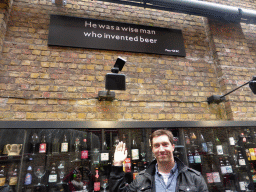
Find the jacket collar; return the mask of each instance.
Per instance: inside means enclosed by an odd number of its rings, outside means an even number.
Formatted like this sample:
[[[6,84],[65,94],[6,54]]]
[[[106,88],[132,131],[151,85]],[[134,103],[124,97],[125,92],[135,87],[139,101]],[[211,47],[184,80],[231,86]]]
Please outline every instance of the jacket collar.
[[[174,158],[175,162],[176,161],[178,169],[178,173],[179,172],[183,171],[187,169],[187,166],[185,165],[184,164],[179,158],[175,157]],[[157,162],[156,160],[155,160],[151,162],[145,172],[151,175],[154,175],[155,173],[155,166]]]

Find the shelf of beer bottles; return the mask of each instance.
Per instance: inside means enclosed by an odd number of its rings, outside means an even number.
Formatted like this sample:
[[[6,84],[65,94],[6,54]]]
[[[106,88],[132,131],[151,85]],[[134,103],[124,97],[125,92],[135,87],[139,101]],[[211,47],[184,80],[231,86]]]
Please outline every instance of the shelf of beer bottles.
[[[0,160],[1,162],[6,161],[20,161],[22,156],[20,155],[16,156],[0,156]]]

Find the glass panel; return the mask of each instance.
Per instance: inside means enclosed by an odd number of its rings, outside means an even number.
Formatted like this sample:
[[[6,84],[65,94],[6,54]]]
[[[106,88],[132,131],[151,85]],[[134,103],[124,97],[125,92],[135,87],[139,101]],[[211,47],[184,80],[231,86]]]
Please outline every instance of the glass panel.
[[[108,182],[114,155],[115,147],[119,141],[125,142],[128,153],[128,156],[123,165],[123,169],[126,173],[126,178],[128,183],[132,181],[140,171],[144,170],[147,166],[154,158],[152,154],[150,140],[150,135],[155,129],[137,129],[132,129],[29,129],[27,135],[25,148],[23,168],[20,182],[23,191],[40,191],[44,190],[49,191],[77,191],[81,190],[88,191],[108,190]],[[182,129],[169,129],[174,133],[176,148],[174,154],[184,162],[184,140],[180,137]]]
[[[19,187],[18,182],[20,178],[20,174],[22,158],[22,154],[24,142],[25,134],[26,130],[24,129],[0,129],[0,183],[0,191],[18,191],[20,186]]]
[[[154,159],[151,149],[150,137],[151,133],[157,129],[135,129],[30,129],[26,130],[22,129],[0,129],[0,144],[1,150],[0,163],[0,190],[6,189],[14,191],[82,191],[108,191],[108,182],[114,155],[115,147],[119,141],[125,142],[128,152],[128,156],[123,165],[123,169],[126,173],[127,183],[131,183],[138,173],[146,168],[149,163]],[[256,183],[256,129],[253,127],[239,127],[223,128],[164,128],[173,131],[175,148],[174,155],[190,167],[200,172],[203,176],[208,185],[210,191],[237,191],[242,192],[247,191],[254,191],[254,187]]]
[[[207,183],[209,191],[223,191],[227,192],[234,191],[254,191],[254,186],[256,182],[256,170],[255,172],[256,164],[256,128],[242,128],[198,128],[184,129],[184,139],[188,162],[188,166],[201,172]]]

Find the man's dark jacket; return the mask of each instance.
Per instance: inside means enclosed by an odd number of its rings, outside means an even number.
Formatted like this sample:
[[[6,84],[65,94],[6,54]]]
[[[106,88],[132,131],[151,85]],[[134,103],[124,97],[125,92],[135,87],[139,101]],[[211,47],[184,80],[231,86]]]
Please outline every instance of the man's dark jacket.
[[[155,170],[156,160],[154,160],[148,167],[146,170],[142,171],[137,175],[135,180],[130,184],[128,184],[128,180],[125,175],[122,166],[113,166],[110,175],[110,192],[155,192]],[[208,192],[208,189],[204,179],[201,174],[201,173],[184,165],[179,159],[175,157],[176,162],[178,167],[178,175],[176,188],[175,192],[183,191],[196,192]]]

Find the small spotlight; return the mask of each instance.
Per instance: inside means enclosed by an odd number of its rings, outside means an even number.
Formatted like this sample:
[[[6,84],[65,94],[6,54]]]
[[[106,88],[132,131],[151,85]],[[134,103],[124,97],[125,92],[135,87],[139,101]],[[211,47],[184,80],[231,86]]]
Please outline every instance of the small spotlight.
[[[207,100],[208,104],[215,103],[219,104],[220,103],[224,101],[225,101],[225,96],[226,96],[242,87],[248,84],[249,84],[249,86],[253,93],[256,94],[256,76],[255,76],[252,78],[253,79],[240,86],[229,92],[224,95],[213,95],[207,98]]]

